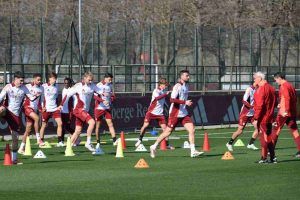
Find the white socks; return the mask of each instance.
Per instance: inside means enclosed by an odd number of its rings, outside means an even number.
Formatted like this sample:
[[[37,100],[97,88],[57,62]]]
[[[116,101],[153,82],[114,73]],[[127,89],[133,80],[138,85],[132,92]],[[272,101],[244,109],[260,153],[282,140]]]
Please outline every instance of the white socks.
[[[38,142],[40,139],[40,134],[38,133],[36,133],[36,138]]]
[[[191,153],[192,152],[196,151],[195,150],[195,144],[190,144]]]
[[[24,149],[25,147],[25,143],[23,141],[20,145],[20,149]]]
[[[90,144],[91,142],[91,136],[87,136],[87,142],[85,143]]]

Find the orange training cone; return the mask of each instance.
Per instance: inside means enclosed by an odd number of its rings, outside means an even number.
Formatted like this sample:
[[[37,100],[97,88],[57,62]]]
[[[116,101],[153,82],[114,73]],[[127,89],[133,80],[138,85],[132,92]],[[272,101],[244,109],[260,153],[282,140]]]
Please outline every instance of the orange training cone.
[[[204,135],[203,152],[204,151],[210,151],[210,146],[208,137],[208,133],[206,131]]]
[[[11,153],[10,149],[9,144],[6,144],[6,147],[5,152],[3,165],[8,166],[12,165]]]
[[[121,138],[122,146],[123,150],[126,149],[126,143],[124,133],[122,130],[121,134]]]
[[[166,140],[164,139],[163,139],[160,144],[160,150],[167,150]]]
[[[146,161],[142,158],[136,163],[135,168],[149,168],[149,166]]]
[[[228,151],[226,152],[225,153],[222,157],[222,160],[233,160],[234,158],[232,154]]]

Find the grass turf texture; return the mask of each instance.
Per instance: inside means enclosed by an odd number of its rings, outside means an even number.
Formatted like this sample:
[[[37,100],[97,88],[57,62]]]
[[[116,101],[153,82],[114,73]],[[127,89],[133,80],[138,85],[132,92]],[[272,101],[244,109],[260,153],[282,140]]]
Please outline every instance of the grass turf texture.
[[[171,140],[172,144],[177,147],[175,151],[157,151],[156,159],[151,159],[148,153],[140,153],[134,152],[134,141],[126,141],[128,147],[124,152],[125,158],[115,158],[115,148],[110,140],[102,146],[106,154],[101,156],[93,156],[83,146],[72,148],[77,155],[73,157],[64,157],[64,148],[42,149],[48,159],[34,159],[30,157],[18,156],[24,164],[15,166],[2,166],[5,142],[0,142],[0,199],[80,199],[84,198],[91,199],[198,199],[299,199],[300,192],[299,187],[300,181],[299,174],[300,160],[294,157],[296,150],[295,145],[290,134],[285,129],[280,136],[277,149],[278,164],[258,164],[254,162],[260,159],[260,151],[249,150],[245,147],[235,147],[233,153],[235,160],[224,161],[220,159],[226,150],[225,145],[234,129],[215,129],[208,131],[211,150],[199,158],[189,158],[189,150],[180,148],[187,137],[186,131],[176,132],[171,136],[179,136],[181,140]],[[135,169],[134,165],[142,157],[150,164],[150,169]],[[203,143],[203,130],[197,130],[196,135],[197,150]],[[240,138],[246,145],[252,135],[248,127]],[[31,140],[33,154],[37,153],[37,145],[34,145],[35,140]],[[145,141],[144,144],[148,150],[153,141]],[[137,137],[136,133],[125,137]],[[108,140],[107,134],[101,139]],[[256,146],[260,146],[258,141],[255,141]]]

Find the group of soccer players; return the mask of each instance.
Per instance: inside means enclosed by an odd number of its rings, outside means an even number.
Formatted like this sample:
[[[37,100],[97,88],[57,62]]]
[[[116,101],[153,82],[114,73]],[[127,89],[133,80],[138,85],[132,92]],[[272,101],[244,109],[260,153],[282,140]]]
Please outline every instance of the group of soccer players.
[[[99,130],[101,117],[105,117],[107,123],[111,133],[114,145],[116,145],[116,136],[112,121],[112,117],[110,111],[112,102],[115,98],[112,89],[112,74],[106,73],[103,80],[97,84],[93,84],[93,74],[89,72],[85,73],[81,82],[72,85],[72,80],[69,78],[65,78],[64,83],[65,86],[62,93],[62,101],[58,105],[58,87],[56,83],[58,74],[54,73],[49,74],[47,83],[41,84],[42,77],[41,74],[34,74],[32,82],[23,86],[24,78],[23,73],[16,72],[12,83],[7,84],[2,90],[0,94],[0,114],[2,118],[6,120],[12,135],[12,159],[13,163],[17,163],[17,152],[23,155],[25,146],[26,138],[30,133],[33,125],[39,147],[41,148],[45,145],[44,140],[44,135],[45,129],[50,118],[54,119],[57,125],[58,147],[64,146],[64,133],[68,132],[72,135],[71,140],[73,145],[78,144],[79,136],[85,122],[88,126],[87,131],[87,140],[84,146],[94,153],[95,149],[90,141],[95,124]],[[26,119],[26,127],[19,150],[18,147],[18,136],[20,133],[21,122],[20,118],[21,112],[24,112]],[[95,99],[95,120],[89,113],[92,97]],[[100,147],[99,131],[96,129],[97,137],[97,147]],[[71,121],[74,117],[75,125],[75,130],[72,130]],[[42,123],[40,127],[39,113],[41,113],[42,119]]]
[[[229,151],[233,151],[233,142],[242,133],[244,128],[248,122],[252,123],[255,129],[248,145],[247,148],[257,150],[253,143],[260,134],[261,152],[261,158],[257,163],[277,163],[277,159],[275,153],[275,147],[281,130],[285,123],[287,125],[293,137],[297,147],[296,157],[300,158],[300,137],[296,121],[297,109],[297,95],[294,87],[285,78],[285,74],[280,72],[274,73],[274,80],[279,86],[279,93],[277,98],[274,88],[266,81],[265,76],[261,71],[254,74],[254,81],[253,85],[246,89],[242,102],[243,104],[240,114],[238,127],[237,131],[233,133],[231,138],[226,145]],[[274,117],[274,112],[276,107],[279,109],[276,117]],[[269,160],[267,159],[268,155],[271,156]]]
[[[112,74],[106,73],[103,80],[97,84],[93,84],[93,75],[90,71],[85,73],[81,82],[74,84],[71,78],[65,78],[64,83],[64,88],[62,92],[62,101],[58,104],[58,97],[57,74],[51,72],[48,77],[47,83],[41,84],[42,76],[34,73],[32,82],[23,86],[24,77],[20,72],[16,72],[12,83],[6,85],[2,90],[0,94],[0,114],[7,122],[12,135],[12,161],[17,164],[17,152],[24,153],[26,138],[30,133],[33,127],[38,143],[41,148],[45,145],[44,140],[44,135],[45,129],[50,118],[54,119],[57,125],[58,147],[64,146],[64,136],[67,131],[71,136],[71,141],[74,146],[80,142],[80,135],[85,122],[88,126],[85,147],[94,153],[95,149],[90,141],[96,124],[96,136],[97,144],[96,148],[100,148],[100,142],[99,129],[101,120],[103,117],[106,121],[113,140],[113,145],[117,144],[116,135],[112,120],[111,110],[111,106],[115,98],[112,88]],[[274,88],[266,81],[265,76],[261,71],[254,74],[254,83],[246,91],[243,98],[243,106],[240,115],[238,128],[226,145],[229,151],[233,151],[233,142],[242,133],[244,128],[248,122],[252,123],[255,129],[251,139],[247,147],[251,149],[257,150],[258,148],[254,146],[254,141],[260,134],[261,150],[261,159],[258,163],[276,163],[275,147],[280,132],[285,123],[287,124],[293,136],[298,149],[296,156],[300,158],[300,138],[296,122],[296,105],[297,97],[295,89],[290,83],[285,80],[285,75],[279,72],[274,75],[275,82],[280,85],[278,106],[276,105],[277,100]],[[190,151],[190,157],[196,157],[204,153],[195,150],[195,127],[189,115],[187,107],[192,106],[193,102],[188,99],[188,83],[190,76],[188,69],[180,71],[178,83],[175,84],[171,91],[167,91],[168,83],[164,77],[159,80],[158,87],[154,89],[150,105],[146,114],[139,138],[135,146],[141,145],[145,130],[149,125],[152,120],[157,120],[162,129],[162,132],[157,139],[154,144],[150,146],[150,156],[154,159],[156,152],[156,148],[162,140],[166,139],[168,148],[175,149],[168,142],[168,138],[179,122],[186,129],[189,135]],[[18,147],[18,136],[20,133],[21,122],[20,117],[20,112],[24,112],[26,119],[26,127],[19,150]],[[167,123],[164,114],[164,108],[165,100],[170,92],[171,93],[169,115]],[[95,102],[94,113],[94,118],[89,114],[92,98]],[[277,106],[279,110],[276,119],[274,120],[274,109]],[[40,127],[39,113],[41,113],[42,119],[42,123]],[[72,128],[71,121],[75,121],[75,129]],[[270,160],[266,160],[269,154]]]

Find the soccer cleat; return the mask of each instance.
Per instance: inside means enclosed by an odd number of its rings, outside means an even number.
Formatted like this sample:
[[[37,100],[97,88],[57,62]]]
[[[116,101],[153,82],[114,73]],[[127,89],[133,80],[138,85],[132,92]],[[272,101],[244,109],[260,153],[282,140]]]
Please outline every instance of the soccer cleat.
[[[156,149],[153,144],[152,146],[151,144],[150,149],[150,154],[151,158],[155,158],[156,150]]]
[[[257,150],[259,149],[253,144],[250,145],[249,143],[247,146],[248,149]]]
[[[142,142],[139,138],[138,140],[135,144],[135,147],[138,147]]]
[[[39,147],[42,148],[46,145],[45,144],[40,138],[39,143]]]
[[[101,149],[100,144],[101,143],[97,143],[96,147],[95,152],[92,152],[93,155],[103,155],[104,153],[105,152]]]
[[[175,150],[175,147],[169,144],[167,147],[167,149],[171,150]]]
[[[268,162],[268,160],[266,159],[261,158],[263,159],[260,160],[256,162],[259,164],[267,164]]]
[[[13,160],[12,163],[14,165],[22,165],[23,163],[18,160]]]
[[[268,163],[273,164],[277,164],[278,163],[277,158],[278,157],[274,157],[274,158],[269,160]]]
[[[62,142],[57,143],[56,146],[57,147],[63,147],[67,146],[63,143],[65,142],[60,141]]]
[[[95,152],[95,149],[91,143],[86,143],[85,146],[89,151],[94,152]]]
[[[232,144],[226,143],[226,146],[229,152],[230,150],[232,152],[233,151],[233,147]]]
[[[300,151],[298,151],[295,155],[296,158],[300,158]]]
[[[25,150],[21,148],[19,148],[18,153],[23,155],[25,152]]]
[[[114,143],[113,141],[113,146],[117,146],[118,144],[118,138]]]
[[[191,155],[190,155],[192,158],[197,157],[203,154],[204,154],[204,152],[200,152],[196,150],[192,151],[191,150]]]

